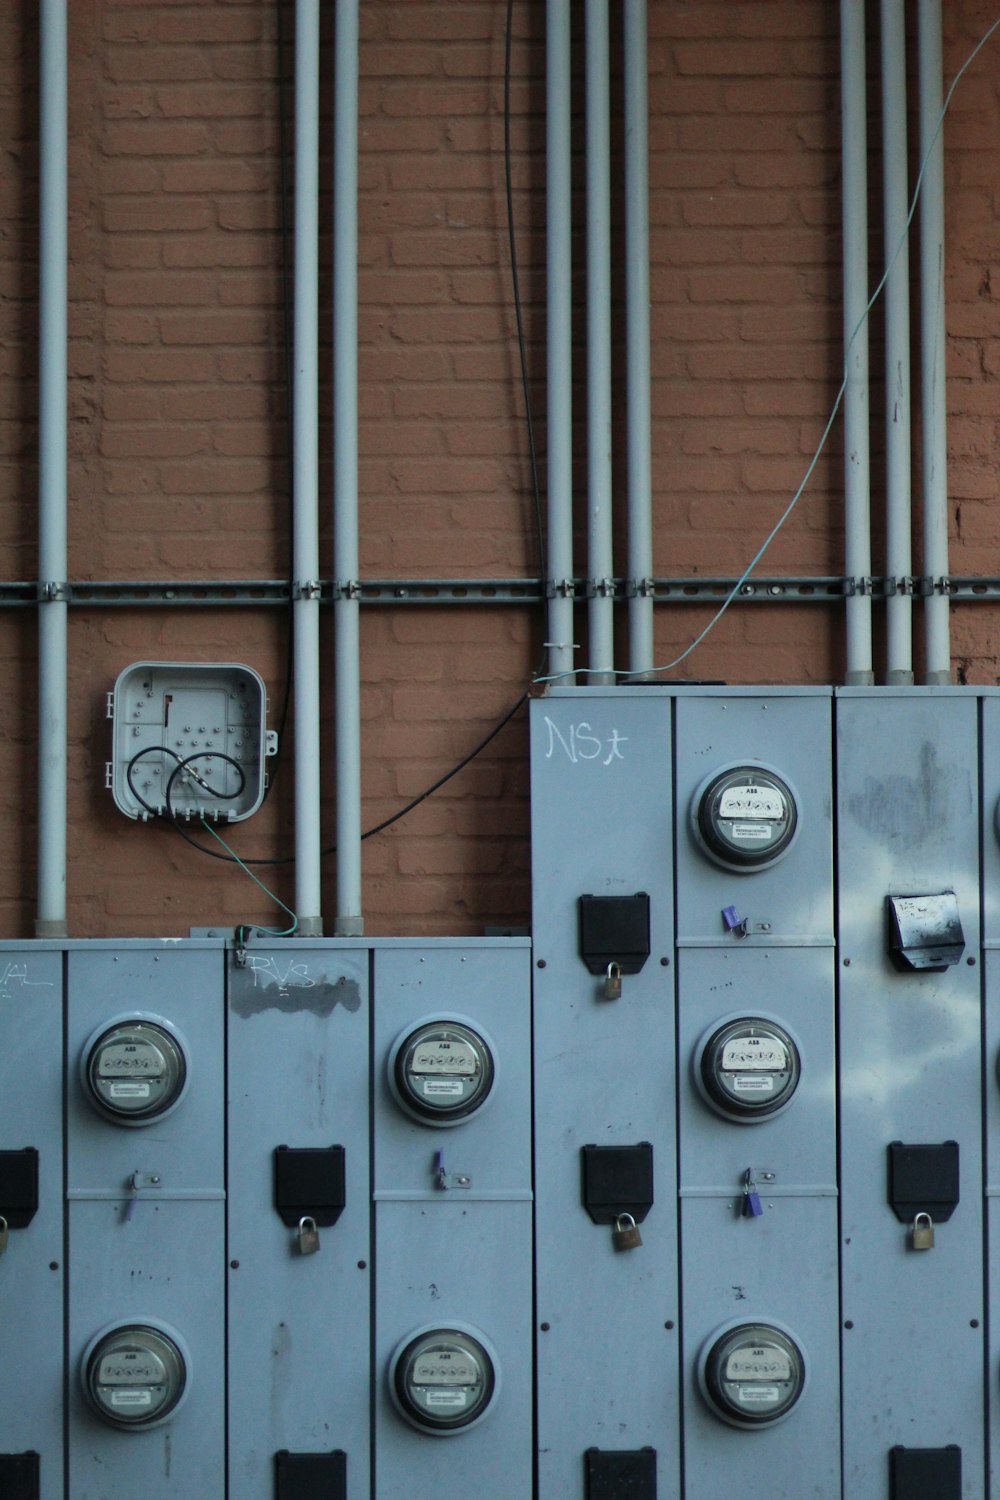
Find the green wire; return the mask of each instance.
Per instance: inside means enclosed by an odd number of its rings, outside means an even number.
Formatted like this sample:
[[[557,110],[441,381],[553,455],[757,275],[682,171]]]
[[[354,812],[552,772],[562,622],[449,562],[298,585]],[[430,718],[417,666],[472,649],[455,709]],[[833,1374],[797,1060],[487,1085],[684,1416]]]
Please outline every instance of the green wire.
[[[271,900],[292,918],[292,926],[280,931],[269,928],[257,928],[260,934],[272,937],[285,937],[294,935],[298,928],[298,919],[296,913],[291,909],[267,887],[263,883],[207,821],[203,815],[200,820],[203,827],[227,852],[232,859]]]

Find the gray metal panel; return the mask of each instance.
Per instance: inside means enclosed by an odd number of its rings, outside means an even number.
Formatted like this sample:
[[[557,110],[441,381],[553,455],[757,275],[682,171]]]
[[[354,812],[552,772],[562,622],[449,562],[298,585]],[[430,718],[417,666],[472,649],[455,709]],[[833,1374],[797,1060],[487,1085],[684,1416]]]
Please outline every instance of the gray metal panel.
[[[135,1171],[161,1177],[160,1197],[222,1194],[223,1188],[223,955],[220,947],[174,946],[70,948],[67,958],[67,1162],[69,1194],[124,1195],[126,1182]],[[80,1079],[80,1058],[93,1032],[114,1017],[137,1012],[158,1014],[178,1028],[187,1043],[189,1082],[186,1094],[174,1112],[160,1121],[140,1128],[105,1121],[87,1102]]]
[[[742,917],[771,924],[767,935],[751,935],[743,941],[749,945],[788,942],[832,942],[832,788],[831,699],[828,691],[802,690],[799,696],[760,693],[679,697],[676,708],[677,780],[677,941],[734,945],[738,940],[726,931],[721,915],[723,908],[734,905]],[[691,829],[691,805],[698,789],[718,768],[745,761],[769,764],[791,784],[799,799],[799,826],[795,842],[774,865],[745,874],[715,865],[700,848]]]
[[[62,962],[59,952],[37,953],[32,946],[4,945],[0,950],[0,1150],[35,1147],[39,1154],[39,1208],[27,1228],[10,1232],[8,1247],[0,1259],[0,1325],[5,1356],[0,1362],[0,1452],[22,1452],[32,1448],[40,1454],[41,1500],[63,1500],[63,1305]]]
[[[347,1450],[348,1495],[354,1500],[369,1496],[370,1295],[368,955],[365,951],[289,942],[249,952],[247,968],[239,969],[228,955],[228,1246],[230,1494],[240,1500],[273,1500],[273,1454],[280,1448],[309,1452]],[[295,1232],[285,1227],[274,1208],[272,1157],[274,1146],[322,1147],[337,1143],[346,1146],[346,1206],[335,1226],[320,1229],[320,1251],[304,1257],[295,1250]]]
[[[139,1491],[150,1500],[189,1500],[194,1496],[221,1496],[225,1493],[224,1206],[221,1202],[140,1202],[130,1220],[116,1201],[75,1201],[69,1207],[69,1494],[76,1500],[116,1500]],[[113,1321],[158,1319],[178,1330],[192,1355],[188,1396],[172,1418],[147,1432],[121,1432],[101,1421],[85,1403],[80,1384],[80,1360],[92,1336]]]
[[[724,1192],[736,1190],[747,1167],[775,1172],[775,1189],[780,1193],[810,1189],[836,1193],[836,1120],[833,952],[820,949],[741,949],[726,951],[684,949],[679,956],[679,1027],[680,1149],[682,1191],[715,1187]],[[723,1016],[764,1012],[783,1024],[797,1040],[803,1064],[799,1084],[788,1107],[771,1119],[747,1125],[718,1116],[706,1104],[694,1084],[694,1066],[701,1037]]]
[[[844,1334],[845,1491],[852,1500],[884,1500],[886,1453],[892,1445],[937,1446],[955,1442],[963,1449],[963,1495],[971,1500],[983,1494],[983,1349],[980,970],[964,961],[944,972],[898,973],[887,956],[885,895],[956,891],[970,959],[979,949],[979,827],[977,704],[974,696],[871,693],[842,696],[838,704],[842,1182],[842,1292],[844,1317],[855,1325]],[[907,1249],[907,1230],[887,1205],[887,1145],[894,1139],[916,1144],[958,1140],[961,1152],[961,1201],[950,1221],[937,1228],[935,1249],[920,1253]]]
[[[466,1202],[451,1192],[432,1203],[379,1201],[376,1208],[377,1272],[375,1359],[375,1500],[436,1500],[458,1493],[527,1497],[532,1495],[531,1208],[528,1202]],[[447,1326],[453,1321],[477,1327],[495,1347],[501,1370],[501,1386],[495,1405],[478,1426],[444,1437],[425,1434],[409,1426],[397,1413],[388,1395],[386,1374],[394,1349],[409,1333],[428,1325]]]
[[[582,1455],[588,1447],[656,1447],[661,1494],[674,1494],[679,1478],[674,1000],[672,911],[671,696],[656,689],[563,693],[532,704],[532,822],[535,979],[536,1260],[539,1322],[550,1326],[537,1334],[539,1500],[571,1500],[582,1493]],[[643,1247],[623,1253],[613,1250],[609,1227],[593,1225],[581,1203],[581,1147],[585,1144],[633,1144],[644,1139],[654,1146],[655,1203],[642,1227]],[[622,999],[608,1002],[578,956],[577,901],[580,894],[622,895],[644,890],[650,894],[652,952],[640,974],[623,978]]]
[[[379,949],[374,956],[374,1168],[376,1197],[440,1197],[435,1185],[434,1157],[440,1150],[448,1177],[467,1176],[472,1181],[462,1198],[502,1195],[531,1196],[531,977],[529,948],[500,941],[471,942],[463,947],[428,945],[422,949]],[[386,1062],[396,1038],[421,1019],[443,1013],[461,1015],[486,1032],[496,1047],[496,1077],[488,1101],[464,1122],[443,1128],[414,1121],[395,1102],[388,1087]]]
[[[984,694],[981,701],[982,747],[983,879],[983,941],[986,946],[1000,945],[1000,834],[998,830],[998,815],[1000,811],[1000,695]]]
[[[764,1216],[753,1220],[739,1218],[736,1198],[685,1200],[682,1206],[684,1313],[684,1500],[718,1500],[727,1495],[743,1500],[838,1500],[841,1494],[840,1453],[836,1203],[831,1200],[762,1197]],[[809,1374],[806,1389],[785,1420],[771,1429],[747,1431],[727,1426],[708,1409],[697,1387],[696,1368],[701,1347],[719,1327],[735,1319],[776,1321],[789,1327],[808,1357]],[[844,1500],[858,1500],[854,1490],[845,1485]],[[885,1500],[886,1480],[884,1464],[880,1499]]]

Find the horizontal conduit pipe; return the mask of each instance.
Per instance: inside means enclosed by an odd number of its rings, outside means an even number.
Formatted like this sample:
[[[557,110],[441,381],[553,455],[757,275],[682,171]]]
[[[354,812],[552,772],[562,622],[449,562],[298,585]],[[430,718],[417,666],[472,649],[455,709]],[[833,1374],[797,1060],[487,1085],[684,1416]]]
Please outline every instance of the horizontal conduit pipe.
[[[304,937],[321,935],[320,735],[319,593],[318,410],[318,204],[319,182],[319,0],[296,0],[295,103],[294,441],[293,464],[294,525],[294,576],[298,584],[293,605],[294,638],[295,820],[297,934]]]
[[[573,672],[574,632],[572,511],[573,507],[572,392],[571,111],[571,8],[562,0],[547,0],[546,22],[547,254],[547,552],[551,591],[547,604],[548,674],[565,676]]]
[[[585,17],[586,72],[587,322],[588,566],[592,592],[588,608],[590,669],[587,681],[595,686],[614,682],[613,602],[607,589],[613,566],[611,426],[611,294],[609,0],[586,0]]]
[[[339,0],[335,8],[335,36],[333,201],[334,221],[333,275],[334,465],[334,566],[340,592],[334,603],[335,654],[337,890],[336,936],[357,936],[363,934],[361,844],[359,558],[358,527],[358,378],[357,321],[359,0]]]
[[[845,500],[845,572],[856,583],[871,576],[869,331],[867,313],[868,291],[867,135],[865,0],[841,0],[842,166],[843,237],[843,325],[846,385],[844,398]],[[872,600],[863,589],[846,599],[846,684],[870,685],[874,682],[872,643]]]
[[[923,573],[935,582],[949,575],[946,387],[946,321],[944,273],[944,192],[942,19],[941,0],[920,0],[918,13],[920,160],[925,163],[920,202],[920,290],[923,456]],[[930,592],[924,603],[926,684],[943,685],[951,683],[951,659],[949,600],[946,593]]]
[[[43,591],[39,605],[38,838],[38,901],[35,937],[66,937],[67,809],[67,692],[68,614],[65,590],[67,575],[67,286],[68,220],[67,0],[42,0],[40,19],[40,53],[39,518],[39,575]]]
[[[635,677],[647,676],[654,664],[653,602],[647,587],[653,573],[651,473],[650,315],[647,33],[647,0],[624,0],[625,183],[628,512],[628,574],[637,591],[629,601],[629,670]]]

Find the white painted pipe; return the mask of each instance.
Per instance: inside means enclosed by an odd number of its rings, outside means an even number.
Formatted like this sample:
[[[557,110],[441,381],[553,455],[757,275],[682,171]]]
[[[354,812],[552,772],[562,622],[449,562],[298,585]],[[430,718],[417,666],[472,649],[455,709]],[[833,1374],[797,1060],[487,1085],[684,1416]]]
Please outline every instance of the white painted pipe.
[[[548,672],[568,682],[574,666],[573,537],[572,353],[571,146],[571,7],[563,0],[547,0],[546,18],[547,252],[547,550],[550,593],[547,608],[547,632]]]
[[[40,233],[39,464],[39,676],[38,901],[35,937],[61,937],[67,935],[67,654],[67,297],[68,219],[67,0],[42,0],[40,15]]]
[[[293,571],[297,586],[293,604],[294,670],[296,889],[297,935],[305,937],[321,935],[320,734],[319,588],[318,333],[319,59],[320,21],[319,0],[296,0],[295,97],[295,209],[293,467],[294,516]]]
[[[920,151],[924,169],[920,200],[920,305],[922,388],[923,572],[937,584],[949,573],[946,388],[946,331],[944,271],[944,195],[942,19],[941,0],[919,0],[918,19]],[[950,619],[948,594],[935,592],[925,599],[925,682],[931,686],[951,683]]]
[[[355,936],[363,934],[361,846],[359,566],[358,523],[358,368],[357,325],[359,0],[338,0],[335,10],[335,36],[333,204],[334,523],[334,567],[338,591],[334,604],[335,652],[337,891],[336,936]]]
[[[595,686],[614,682],[614,632],[612,495],[611,374],[611,276],[609,11],[608,0],[586,0],[585,14],[586,78],[587,404],[588,495],[588,565],[591,593],[588,608],[590,669],[587,681]]]
[[[629,670],[635,677],[647,676],[654,664],[652,575],[653,571],[651,473],[650,318],[647,9],[646,0],[624,0],[625,213],[627,381],[628,538],[628,574],[637,591],[629,600]]]
[[[865,0],[841,0],[842,172],[843,236],[843,326],[846,384],[843,403],[845,462],[845,571],[859,590],[846,599],[846,683],[853,686],[873,684],[872,605],[865,583],[871,576],[869,327],[867,313],[868,291],[867,126]]]
[[[891,580],[912,577],[910,412],[909,263],[907,237],[908,191],[906,96],[905,20],[903,0],[881,0],[882,50],[884,247],[888,270],[885,289],[886,419],[886,573]],[[887,682],[891,685],[912,685],[912,600],[901,590],[886,600],[886,630]]]

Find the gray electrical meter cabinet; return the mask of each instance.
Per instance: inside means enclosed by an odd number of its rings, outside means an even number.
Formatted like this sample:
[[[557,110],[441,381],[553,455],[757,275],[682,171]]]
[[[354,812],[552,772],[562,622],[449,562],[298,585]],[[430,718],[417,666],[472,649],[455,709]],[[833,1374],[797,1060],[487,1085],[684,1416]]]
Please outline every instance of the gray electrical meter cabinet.
[[[695,837],[708,857],[727,869],[747,873],[772,864],[789,850],[795,840],[799,823],[797,799],[789,782],[771,768],[760,763],[723,766],[704,781],[695,793],[692,806],[692,823]]]
[[[396,1039],[388,1057],[388,1081],[391,1092],[403,1110],[423,1124],[438,1126],[458,1125],[481,1109],[490,1098],[497,1074],[496,1051],[490,1038],[462,1016],[439,1015],[421,1020]]]
[[[805,1386],[807,1372],[804,1351],[789,1331],[774,1323],[743,1322],[728,1325],[711,1336],[701,1354],[698,1370],[699,1385],[711,1409],[726,1423],[745,1429],[756,1429],[774,1424],[788,1416],[800,1397]]]
[[[93,1338],[83,1357],[82,1376],[85,1395],[98,1416],[115,1426],[129,1431],[144,1430],[165,1420],[176,1411],[187,1391],[189,1360],[179,1334],[152,1320],[148,1322],[119,1324],[103,1330]]]
[[[85,1095],[101,1115],[121,1125],[138,1126],[161,1120],[179,1104],[189,1081],[186,1049],[176,1029],[162,1017],[140,1014],[115,1017],[90,1036],[81,1056],[81,1074]]]
[[[788,1029],[769,1017],[758,1015],[741,1015],[717,1021],[701,1038],[694,1055],[695,1082],[705,1102],[720,1116],[741,1123],[756,1123],[772,1118],[789,1106],[798,1085],[801,1072],[801,1058],[799,1046]]]
[[[499,1367],[484,1335],[464,1325],[425,1328],[406,1338],[393,1354],[389,1371],[390,1393],[399,1413],[412,1425],[433,1435],[445,1435],[468,1429],[483,1418],[495,1401],[499,1386]]]

